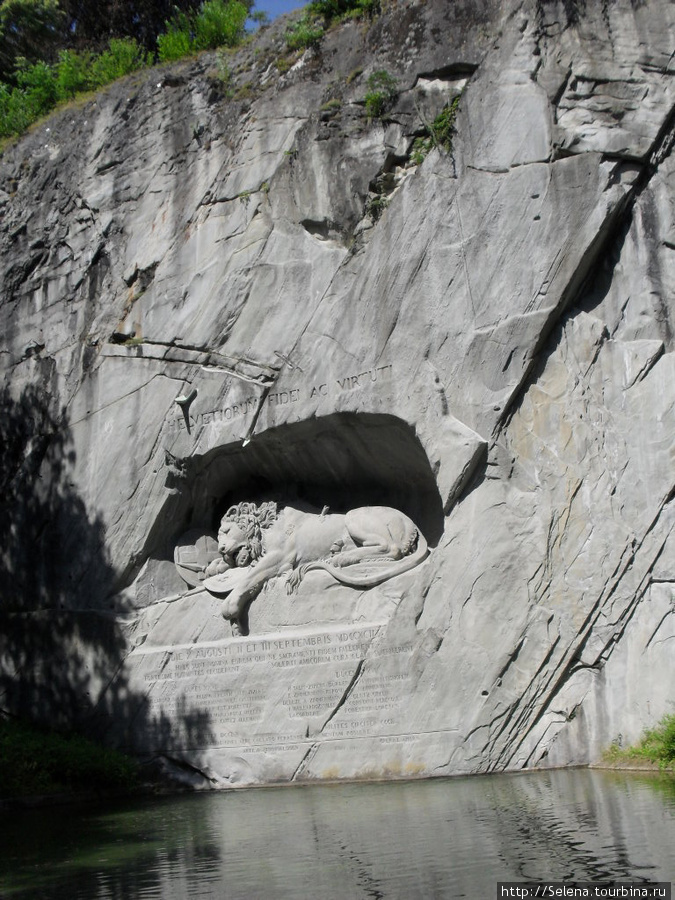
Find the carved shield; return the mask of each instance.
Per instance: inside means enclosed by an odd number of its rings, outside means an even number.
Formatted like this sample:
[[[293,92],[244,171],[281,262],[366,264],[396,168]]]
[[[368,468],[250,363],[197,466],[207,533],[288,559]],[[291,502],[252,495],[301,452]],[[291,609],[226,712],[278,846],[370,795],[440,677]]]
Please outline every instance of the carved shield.
[[[192,529],[181,536],[174,549],[174,561],[178,572],[183,580],[191,587],[197,587],[202,583],[206,567],[215,559],[220,558],[217,541],[212,533],[205,534],[200,530]]]

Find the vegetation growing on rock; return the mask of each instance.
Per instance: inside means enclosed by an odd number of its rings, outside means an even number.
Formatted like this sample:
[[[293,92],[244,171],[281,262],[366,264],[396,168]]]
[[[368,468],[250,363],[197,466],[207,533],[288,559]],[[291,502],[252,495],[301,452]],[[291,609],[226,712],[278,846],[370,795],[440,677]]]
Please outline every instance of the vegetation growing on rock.
[[[421,163],[433,147],[442,147],[447,153],[452,151],[453,137],[455,133],[455,124],[460,98],[459,94],[452,102],[445,107],[432,123],[426,126],[426,135],[416,138],[412,145],[411,160],[416,166]]]
[[[305,15],[296,23],[287,30],[285,38],[288,50],[293,51],[302,50],[318,46],[324,34],[324,28],[315,18],[310,15]]]
[[[380,12],[380,0],[314,0],[307,6],[307,11],[300,20],[286,30],[286,42],[288,50],[295,51],[318,47],[327,29],[333,24],[351,18],[371,17]]]
[[[123,76],[152,64],[156,60],[161,63],[176,60],[199,51],[239,45],[245,34],[245,25],[253,4],[250,0],[204,0],[198,7],[194,4],[174,7],[173,16],[163,19],[162,31],[152,35],[114,34],[103,44],[92,42],[90,47],[77,49],[67,46],[69,38],[61,32],[61,23],[68,18],[56,0],[5,0],[0,5],[0,138],[21,134],[35,121],[57,105],[83,92],[96,90]]]
[[[235,0],[205,0],[198,12],[178,12],[166,24],[166,31],[157,37],[158,58],[161,63],[179,59],[194,52],[226,46],[235,46],[243,39],[245,24],[251,6]]]
[[[623,749],[618,742],[613,743],[605,755],[605,761],[612,764],[618,764],[645,761],[658,764],[660,768],[673,770],[675,763],[675,714],[665,715],[655,727],[646,731],[637,745]]]
[[[341,19],[377,14],[380,10],[380,0],[314,0],[310,5],[310,10],[315,13],[323,16],[328,23],[336,19]]]
[[[368,77],[367,84],[369,89],[365,96],[365,106],[369,119],[382,118],[392,105],[397,93],[396,79],[386,70],[377,70]]]

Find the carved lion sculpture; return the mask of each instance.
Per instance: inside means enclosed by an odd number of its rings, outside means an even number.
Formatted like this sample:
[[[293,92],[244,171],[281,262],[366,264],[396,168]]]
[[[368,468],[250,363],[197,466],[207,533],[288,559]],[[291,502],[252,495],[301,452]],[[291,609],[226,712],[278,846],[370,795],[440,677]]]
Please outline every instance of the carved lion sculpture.
[[[232,621],[234,630],[239,632],[243,613],[270,579],[287,574],[287,592],[295,590],[307,571],[319,569],[326,571],[340,583],[358,588],[368,588],[413,568],[428,555],[427,542],[410,518],[396,509],[385,507],[362,507],[342,514],[303,510],[289,505],[280,510],[273,501],[260,504],[242,503],[230,508],[221,521],[218,536],[218,545],[222,558],[209,564],[203,585],[209,592],[218,595],[228,594],[223,605],[222,616]]]

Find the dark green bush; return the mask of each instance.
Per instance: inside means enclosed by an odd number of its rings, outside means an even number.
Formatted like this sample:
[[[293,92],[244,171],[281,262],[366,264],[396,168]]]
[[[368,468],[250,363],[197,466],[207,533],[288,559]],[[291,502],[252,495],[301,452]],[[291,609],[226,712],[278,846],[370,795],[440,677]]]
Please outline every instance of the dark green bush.
[[[66,735],[45,731],[29,724],[14,720],[0,719],[0,797],[6,797],[84,789],[132,789],[138,784],[138,767],[134,760],[116,751],[98,745],[78,735]]]
[[[25,93],[20,88],[10,88],[7,84],[0,84],[0,138],[21,133],[27,129],[35,117],[28,105]]]
[[[436,146],[442,147],[448,151],[451,151],[453,138],[455,131],[455,125],[460,99],[459,94],[450,104],[445,107],[439,115],[435,118],[430,130]]]
[[[319,15],[323,16],[327,23],[329,23],[336,19],[352,17],[359,17],[365,15],[373,15],[379,13],[380,9],[380,0],[313,0],[309,6],[310,12]]]
[[[30,107],[36,117],[49,111],[55,104],[57,100],[57,90],[54,76],[53,67],[44,62],[38,62],[31,65],[25,64],[25,60],[20,59],[15,76],[18,88],[23,91],[27,98]]]
[[[52,67],[42,62],[31,65],[26,64],[25,60],[20,60],[18,69],[15,76],[16,86],[0,83],[0,138],[23,132],[38,118],[53,108],[57,100],[57,89]]]
[[[30,64],[40,59],[52,59],[59,44],[65,37],[66,18],[57,0],[1,0],[0,5],[0,79],[6,82],[11,82],[19,59],[27,59]]]

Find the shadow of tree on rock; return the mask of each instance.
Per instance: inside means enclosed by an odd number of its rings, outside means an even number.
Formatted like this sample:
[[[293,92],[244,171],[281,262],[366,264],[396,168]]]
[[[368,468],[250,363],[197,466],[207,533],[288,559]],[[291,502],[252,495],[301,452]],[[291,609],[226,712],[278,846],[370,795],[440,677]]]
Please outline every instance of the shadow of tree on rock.
[[[71,481],[76,457],[65,411],[56,411],[46,391],[29,384],[16,399],[6,387],[0,394],[0,484],[3,498],[0,523],[0,710],[61,730],[75,730],[128,750],[144,747],[147,755],[159,754],[188,736],[192,747],[214,742],[208,712],[177,705],[175,718],[151,716],[146,692],[131,689],[123,664],[130,647],[125,635],[125,617],[105,607],[116,577],[105,548],[105,525],[99,516],[92,516]]]

